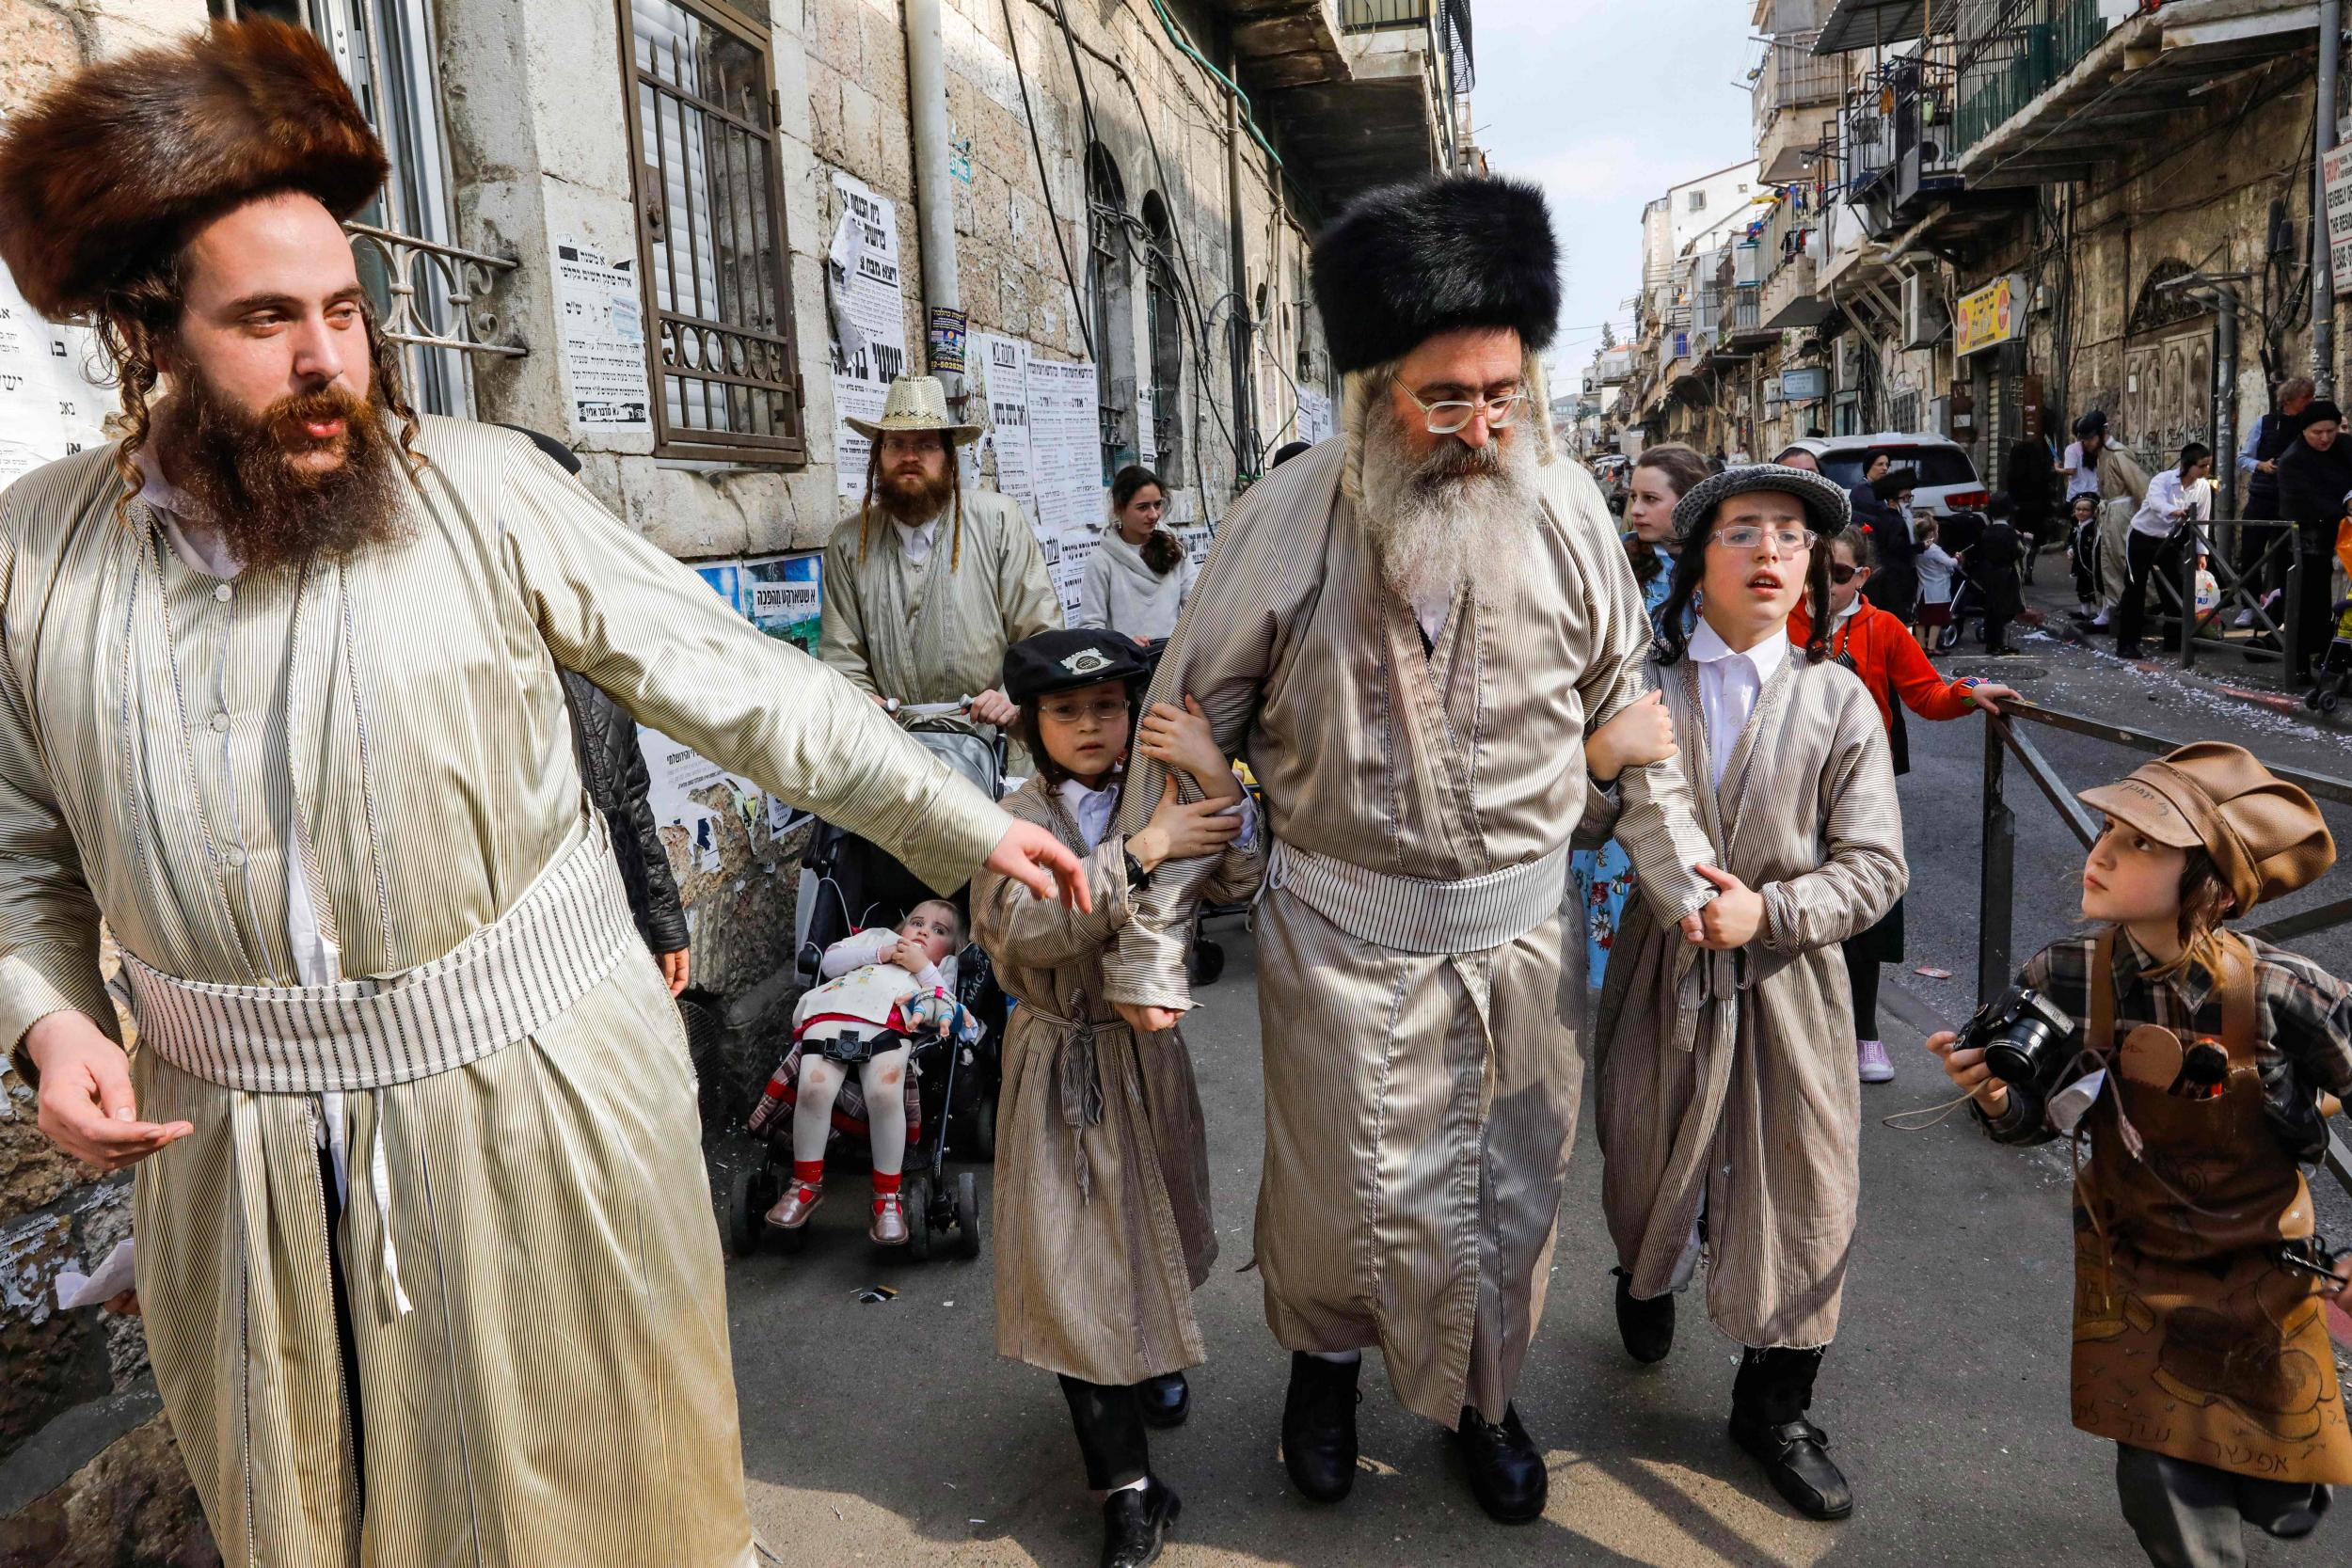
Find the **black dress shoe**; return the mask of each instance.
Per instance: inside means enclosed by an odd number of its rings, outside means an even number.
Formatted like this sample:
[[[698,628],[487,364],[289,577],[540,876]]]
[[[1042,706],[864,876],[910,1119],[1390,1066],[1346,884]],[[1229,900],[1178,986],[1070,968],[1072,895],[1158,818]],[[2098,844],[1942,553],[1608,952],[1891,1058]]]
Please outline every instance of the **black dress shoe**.
[[[1180,1371],[1148,1379],[1135,1386],[1144,1423],[1151,1428],[1165,1430],[1182,1426],[1189,1414],[1189,1391],[1185,1375]]]
[[[1115,1491],[1106,1497],[1103,1509],[1104,1534],[1100,1568],[1143,1568],[1160,1559],[1168,1529],[1181,1512],[1181,1499],[1172,1490],[1154,1478],[1147,1480],[1143,1487]]]
[[[1514,1407],[1507,1407],[1502,1423],[1487,1423],[1474,1408],[1465,1405],[1455,1433],[1474,1497],[1490,1517],[1502,1524],[1523,1524],[1541,1516],[1548,1497],[1548,1471],[1543,1457],[1526,1433]]]
[[[1775,1427],[1734,1414],[1729,1431],[1736,1442],[1762,1463],[1766,1474],[1781,1496],[1800,1512],[1816,1520],[1842,1520],[1852,1512],[1853,1498],[1846,1478],[1827,1454],[1827,1434],[1803,1418]]]
[[[1639,1362],[1652,1365],[1665,1358],[1673,1346],[1676,1323],[1676,1302],[1671,1292],[1652,1298],[1637,1299],[1630,1293],[1630,1275],[1621,1267],[1612,1271],[1615,1277],[1615,1312],[1622,1341],[1629,1354]]]
[[[1357,1385],[1361,1361],[1333,1362],[1304,1353],[1294,1353],[1282,1420],[1282,1448],[1286,1468],[1295,1486],[1310,1500],[1335,1503],[1347,1496],[1355,1479],[1359,1453],[1356,1417],[1359,1395]]]

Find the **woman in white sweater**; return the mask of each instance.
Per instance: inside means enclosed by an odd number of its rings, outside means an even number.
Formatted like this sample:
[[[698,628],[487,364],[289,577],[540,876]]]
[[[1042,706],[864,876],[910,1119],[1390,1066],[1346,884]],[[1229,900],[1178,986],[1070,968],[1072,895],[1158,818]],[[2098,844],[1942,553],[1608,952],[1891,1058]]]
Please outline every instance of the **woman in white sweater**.
[[[1112,486],[1113,518],[1086,567],[1075,628],[1105,628],[1145,645],[1169,637],[1198,571],[1182,544],[1158,524],[1166,504],[1166,489],[1153,472],[1140,466],[1128,466],[1118,474]]]

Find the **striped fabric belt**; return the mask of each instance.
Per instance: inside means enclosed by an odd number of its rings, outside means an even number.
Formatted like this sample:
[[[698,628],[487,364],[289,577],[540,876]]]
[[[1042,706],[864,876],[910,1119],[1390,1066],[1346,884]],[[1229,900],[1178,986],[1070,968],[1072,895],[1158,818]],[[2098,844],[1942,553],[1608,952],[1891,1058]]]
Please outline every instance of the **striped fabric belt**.
[[[1265,887],[1288,891],[1341,929],[1360,940],[1405,953],[1457,955],[1485,951],[1509,942],[1558,912],[1563,900],[1569,847],[1565,843],[1541,858],[1466,879],[1430,879],[1386,874],[1276,841],[1272,847]]]
[[[156,970],[125,950],[123,957],[141,1040],[176,1068],[218,1085],[254,1092],[331,1094],[374,1089],[421,1079],[476,1061],[545,1028],[607,977],[628,944],[639,940],[608,837],[593,830],[551,866],[508,912],[441,957],[394,979],[302,987],[249,987],[183,980]]]

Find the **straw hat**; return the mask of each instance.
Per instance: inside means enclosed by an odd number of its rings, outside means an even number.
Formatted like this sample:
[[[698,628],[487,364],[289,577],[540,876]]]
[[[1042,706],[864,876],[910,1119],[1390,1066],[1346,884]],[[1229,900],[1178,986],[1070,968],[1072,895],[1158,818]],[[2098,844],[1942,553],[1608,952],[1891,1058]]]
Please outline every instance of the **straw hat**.
[[[982,434],[979,425],[955,422],[950,414],[943,384],[936,377],[926,376],[900,376],[892,383],[880,421],[870,421],[852,417],[844,420],[850,429],[873,441],[891,432],[936,431],[946,433],[952,446],[967,444]]]

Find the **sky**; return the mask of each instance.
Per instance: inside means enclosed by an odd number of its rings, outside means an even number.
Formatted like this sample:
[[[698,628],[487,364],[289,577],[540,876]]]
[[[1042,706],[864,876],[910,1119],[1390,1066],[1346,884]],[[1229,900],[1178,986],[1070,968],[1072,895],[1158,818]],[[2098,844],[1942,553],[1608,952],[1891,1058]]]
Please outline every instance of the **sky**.
[[[1534,179],[1547,189],[1562,249],[1565,301],[1553,355],[1555,394],[1578,385],[1563,374],[1586,363],[1607,319],[1624,339],[1631,319],[1625,304],[1639,289],[1641,208],[1672,184],[1754,156],[1747,74],[1762,53],[1751,33],[1752,0],[1473,0],[1471,10],[1476,75],[1471,99],[1476,138],[1496,172]]]

